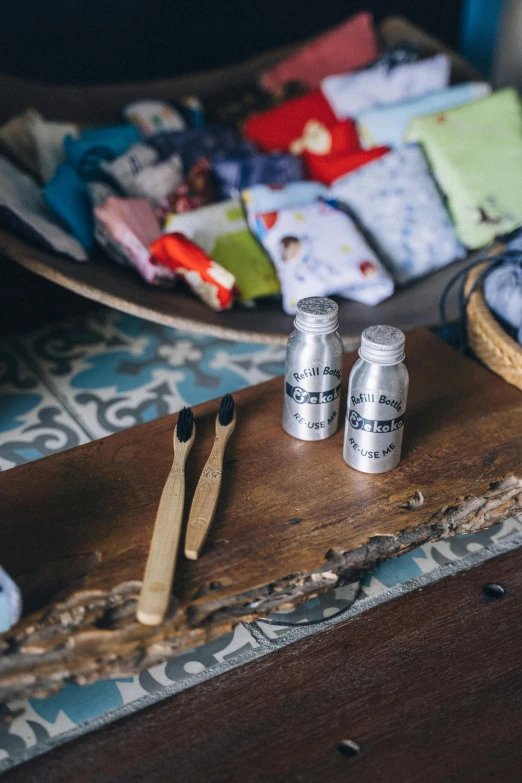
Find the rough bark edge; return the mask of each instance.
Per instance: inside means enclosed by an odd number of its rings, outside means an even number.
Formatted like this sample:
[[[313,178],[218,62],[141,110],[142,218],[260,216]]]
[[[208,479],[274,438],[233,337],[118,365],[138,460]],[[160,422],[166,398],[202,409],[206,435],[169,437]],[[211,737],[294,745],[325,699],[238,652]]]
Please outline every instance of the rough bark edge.
[[[353,551],[331,550],[325,554],[326,563],[318,569],[289,576],[246,593],[190,605],[179,612],[174,602],[165,622],[159,628],[147,628],[135,622],[135,610],[141,582],[125,582],[108,591],[95,590],[75,592],[66,600],[25,619],[0,639],[0,700],[5,702],[16,698],[41,697],[57,691],[67,682],[83,684],[105,678],[137,672],[206,642],[232,629],[238,623],[258,619],[283,606],[294,607],[333,588],[350,583],[377,567],[384,560],[395,557],[419,546],[458,534],[477,532],[522,512],[522,479],[511,475],[490,485],[483,495],[457,498],[453,505],[443,507],[425,522],[415,527],[407,527],[394,535],[375,536]]]

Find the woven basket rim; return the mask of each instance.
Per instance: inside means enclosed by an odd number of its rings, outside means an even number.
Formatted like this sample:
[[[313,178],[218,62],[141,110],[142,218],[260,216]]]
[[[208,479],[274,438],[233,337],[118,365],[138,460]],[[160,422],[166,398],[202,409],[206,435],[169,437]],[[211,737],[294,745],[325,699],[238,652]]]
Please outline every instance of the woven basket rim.
[[[522,362],[522,347],[515,339],[511,337],[499,322],[489,308],[484,298],[482,283],[472,294],[468,303],[468,311],[471,307],[471,313],[468,312],[468,318],[471,316],[475,320],[480,320],[482,328],[487,330],[490,334],[490,338],[494,339],[500,343],[498,347],[502,346],[505,352],[513,354]],[[465,292],[467,296],[478,277],[487,265],[487,261],[472,268],[466,277]]]

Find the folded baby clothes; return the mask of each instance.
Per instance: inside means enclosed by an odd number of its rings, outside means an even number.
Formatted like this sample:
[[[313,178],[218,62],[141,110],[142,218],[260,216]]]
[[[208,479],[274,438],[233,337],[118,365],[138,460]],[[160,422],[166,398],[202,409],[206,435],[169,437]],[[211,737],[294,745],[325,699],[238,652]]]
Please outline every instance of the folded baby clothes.
[[[202,158],[193,164],[187,176],[180,186],[166,197],[164,206],[165,212],[183,213],[195,210],[217,201],[216,186],[210,162],[207,158]]]
[[[395,104],[380,106],[368,110],[359,115],[357,122],[357,127],[364,147],[370,148],[380,145],[387,145],[391,147],[397,147],[403,145],[410,123],[415,117],[456,107],[487,96],[491,91],[491,86],[484,82],[472,82],[455,85],[444,89],[431,92],[425,95]]]
[[[84,130],[77,139],[72,136],[66,136],[64,140],[64,147],[67,159],[83,178],[87,180],[97,178],[100,162],[113,160],[122,155],[134,144],[140,140],[140,134],[134,125],[129,124],[110,127],[103,127]]]
[[[280,293],[279,282],[272,263],[264,250],[249,230],[240,202],[233,200],[228,200],[183,215],[171,215],[166,219],[165,230],[170,233],[175,232],[183,234],[194,242],[235,277],[240,301],[244,302]]]
[[[12,118],[6,123],[0,127],[0,147],[15,161],[28,171],[38,177],[40,176],[40,168],[37,148],[33,137],[29,130],[37,118],[44,120],[39,113],[34,109],[29,109],[24,112]]]
[[[450,60],[445,54],[438,54],[433,57],[418,61],[401,63],[392,67],[385,61],[379,61],[373,66],[352,74],[330,76],[322,81],[322,90],[336,116],[340,118],[349,117],[358,118],[361,113],[379,105],[391,104],[417,97],[436,90],[440,90],[448,86],[450,74]]]
[[[322,200],[308,206],[255,215],[255,229],[258,237],[272,258],[278,274],[282,290],[284,311],[290,314],[295,313],[298,300],[311,296],[328,296],[336,294],[369,305],[374,305],[393,294],[393,282],[349,216]]]
[[[241,195],[247,218],[247,222],[252,231],[256,232],[256,216],[261,213],[269,213],[312,204],[320,198],[329,198],[329,190],[319,182],[303,181],[287,184],[283,186],[260,184],[243,191]]]
[[[180,156],[175,154],[165,160],[158,163],[159,156],[157,151],[149,145],[143,144],[135,144],[126,153],[113,161],[100,163],[100,170],[106,174],[118,184],[124,195],[148,198],[157,205],[161,205],[169,194],[174,192],[183,182],[183,166]]]
[[[165,131],[152,136],[149,141],[159,153],[162,159],[167,158],[174,154],[180,154],[186,172],[201,158],[206,157],[211,159],[215,156],[231,156],[238,157],[251,154],[255,151],[252,145],[242,139],[238,132],[232,128],[217,125],[204,128],[195,128],[184,131]]]
[[[0,566],[0,633],[4,633],[17,623],[20,618],[22,610],[22,596],[19,588],[4,570]]]
[[[235,279],[233,275],[218,264],[211,258],[197,245],[187,237],[179,233],[164,234],[151,245],[151,254],[156,261],[173,269],[202,300],[213,309],[219,311],[232,307],[235,288]]]
[[[67,135],[78,139],[80,132],[79,127],[71,123],[47,121],[37,114],[28,128],[37,150],[40,177],[43,182],[47,182],[51,179],[59,165],[66,160],[64,145],[64,140]]]
[[[320,36],[301,48],[297,52],[262,74],[261,83],[265,90],[275,91],[287,82],[296,81],[303,83],[311,90],[320,86],[321,79],[331,74],[342,73],[354,70],[376,59],[378,49],[372,16],[364,12],[356,15]]]
[[[53,220],[44,202],[41,189],[31,177],[21,171],[3,156],[0,156],[0,221],[17,233],[33,241],[38,245],[69,257],[77,261],[87,261],[87,254],[81,244]]]
[[[398,283],[404,284],[446,265],[466,254],[457,238],[448,214],[429,172],[428,166],[420,148],[414,144],[393,151],[377,160],[338,180],[332,185],[331,195],[349,208],[369,235],[378,251]]]
[[[265,155],[259,154],[237,159],[227,159],[213,163],[213,172],[218,182],[221,198],[237,198],[242,190],[258,184],[284,184],[290,182],[299,181],[304,178],[303,164],[299,157],[293,155],[275,154]]]
[[[324,131],[336,124],[337,119],[320,89],[315,91],[289,101],[268,111],[253,115],[247,119],[244,128],[246,138],[254,142],[265,152],[278,151],[289,151],[298,155],[303,150],[303,140],[308,136],[324,136]]]
[[[369,150],[364,150],[360,149],[340,154],[330,155],[315,155],[308,152],[303,153],[303,158],[309,177],[313,179],[328,185],[344,175],[359,168],[389,152],[389,147],[384,146],[380,146]]]
[[[177,131],[186,129],[186,122],[180,113],[176,109],[166,102],[154,100],[143,100],[131,103],[124,107],[122,113],[126,120],[135,125],[144,139],[146,139],[161,131]]]
[[[161,234],[161,228],[149,200],[137,198],[125,199],[111,196],[105,202],[94,209],[96,221],[96,238],[100,244],[117,263],[133,267],[146,282],[156,285],[171,283],[175,278],[175,273],[168,267],[152,261],[149,250],[150,246]]]
[[[519,96],[514,89],[502,89],[485,98],[448,111],[419,117],[412,121],[407,138],[422,144],[441,188],[447,197],[458,235],[468,248],[479,248],[492,242],[496,237],[508,232],[522,224],[522,114]]]
[[[94,239],[94,222],[89,194],[86,182],[69,163],[61,163],[53,177],[44,187],[44,197],[47,204],[69,229],[78,240],[87,250],[91,249]]]

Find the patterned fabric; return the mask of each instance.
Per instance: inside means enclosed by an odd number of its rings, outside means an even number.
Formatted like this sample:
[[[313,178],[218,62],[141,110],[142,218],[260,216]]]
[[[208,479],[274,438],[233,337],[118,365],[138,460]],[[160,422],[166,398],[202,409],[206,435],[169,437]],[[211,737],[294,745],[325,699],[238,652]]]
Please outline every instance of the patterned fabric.
[[[517,333],[522,327],[522,259],[505,262],[489,273],[484,282],[484,295],[487,305],[503,323],[507,325]]]
[[[407,62],[391,68],[387,62],[378,61],[374,66],[353,74],[330,76],[322,81],[321,88],[332,109],[338,118],[350,117],[358,118],[361,113],[375,106],[395,103],[423,95],[435,90],[440,90],[448,86],[450,74],[450,61],[446,55],[440,54],[418,62]]]
[[[164,207],[165,216],[170,212],[179,214],[194,211],[217,201],[216,185],[213,176],[211,163],[208,158],[201,158],[193,164],[186,178],[177,189],[166,197]]]
[[[146,139],[161,131],[178,131],[186,129],[186,123],[180,113],[170,105],[162,101],[143,100],[134,102],[124,107],[122,113],[126,120],[135,125],[144,139]]]
[[[213,172],[219,183],[220,195],[224,198],[237,198],[242,190],[257,184],[282,184],[302,180],[304,175],[302,162],[298,156],[279,154],[265,155],[259,154],[244,158],[219,161],[213,164]]]
[[[325,184],[330,185],[336,180],[345,175],[381,157],[389,152],[389,148],[385,146],[380,146],[367,151],[361,149],[349,152],[335,155],[314,155],[307,152],[303,153],[303,158],[307,168],[308,174],[311,179],[317,180]]]
[[[466,254],[458,241],[454,230],[436,187],[430,175],[426,161],[418,146],[412,145],[394,151],[335,182],[331,189],[332,195],[351,210],[371,237],[374,244],[398,283],[404,284],[446,265]]]
[[[302,151],[305,138],[310,135],[329,136],[327,129],[335,125],[337,121],[328,102],[319,89],[305,95],[286,102],[268,111],[253,115],[247,119],[244,128],[245,137],[255,143],[265,152],[278,151],[289,151],[297,155]]]
[[[21,171],[4,157],[0,155],[0,221],[16,232],[45,248],[67,256],[77,261],[87,261],[87,255],[82,245],[54,221],[50,219],[49,213],[44,204],[41,191],[32,178]]]
[[[266,90],[275,91],[288,82],[296,81],[305,84],[310,90],[319,87],[322,79],[330,74],[341,73],[355,70],[375,59],[378,51],[372,16],[368,13],[359,13],[340,25],[328,31],[300,49],[296,53],[262,74],[261,83]]]
[[[183,180],[183,166],[180,156],[175,154],[158,164],[159,155],[157,151],[149,145],[140,143],[134,145],[123,155],[110,162],[100,162],[100,171],[111,179],[119,188],[124,196],[130,196],[148,198],[157,205],[163,204],[167,196],[178,188]]]
[[[238,289],[239,300],[245,302],[280,293],[280,286],[273,266],[269,258],[249,230],[239,201],[229,200],[182,215],[171,215],[166,219],[165,230],[169,232],[180,232],[190,238],[223,267],[234,275]]]
[[[165,234],[154,241],[150,247],[151,257],[157,262],[175,271],[198,297],[214,310],[218,311],[229,309],[233,303],[235,283],[235,279],[233,275],[206,254],[198,245],[179,232]]]
[[[283,297],[283,309],[290,314],[295,313],[298,300],[306,297],[338,295],[371,305],[375,305],[393,293],[393,282],[348,215],[322,201],[308,206],[255,215],[255,229],[258,237],[272,258],[280,280]]]
[[[227,156],[238,157],[251,154],[255,151],[251,144],[243,140],[237,131],[228,127],[215,125],[204,128],[196,128],[183,131],[163,131],[151,137],[149,141],[157,150],[163,159],[178,153],[182,159],[185,171],[189,171],[192,166],[201,158],[219,159]]]
[[[299,182],[288,184],[282,187],[266,185],[257,185],[242,192],[242,199],[246,211],[248,224],[253,232],[256,233],[256,216],[260,213],[276,212],[286,209],[309,205],[321,197],[326,199],[329,195],[329,189],[316,182]]]
[[[22,608],[22,599],[20,590],[14,582],[4,570],[0,566],[0,633],[5,632],[20,619]]]
[[[408,139],[422,144],[441,188],[446,195],[459,238],[468,248],[479,248],[492,242],[496,237],[508,232],[522,224],[522,115],[520,99],[515,89],[504,89],[478,101],[444,112],[417,118],[411,124]]]
[[[391,147],[398,147],[403,145],[410,123],[415,117],[450,109],[487,96],[491,91],[491,86],[484,82],[470,82],[435,91],[419,97],[396,104],[381,106],[366,111],[359,115],[357,123],[358,130],[364,146],[369,148],[381,145],[387,145]]]

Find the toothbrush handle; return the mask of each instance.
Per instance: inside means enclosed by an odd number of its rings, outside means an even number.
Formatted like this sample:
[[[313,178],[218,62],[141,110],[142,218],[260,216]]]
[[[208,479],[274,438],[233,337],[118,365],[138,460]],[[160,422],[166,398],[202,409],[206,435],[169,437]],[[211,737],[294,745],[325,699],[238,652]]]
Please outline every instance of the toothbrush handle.
[[[227,440],[219,438],[215,440],[211,453],[204,468],[197,486],[190,510],[185,543],[185,557],[192,560],[198,559],[207,537],[216,509],[221,486],[224,454]]]
[[[184,503],[185,488],[184,461],[175,460],[168,477],[162,493],[157,513],[137,611],[137,618],[140,623],[151,626],[160,624],[164,618],[167,611],[170,598],[181,531]]]

